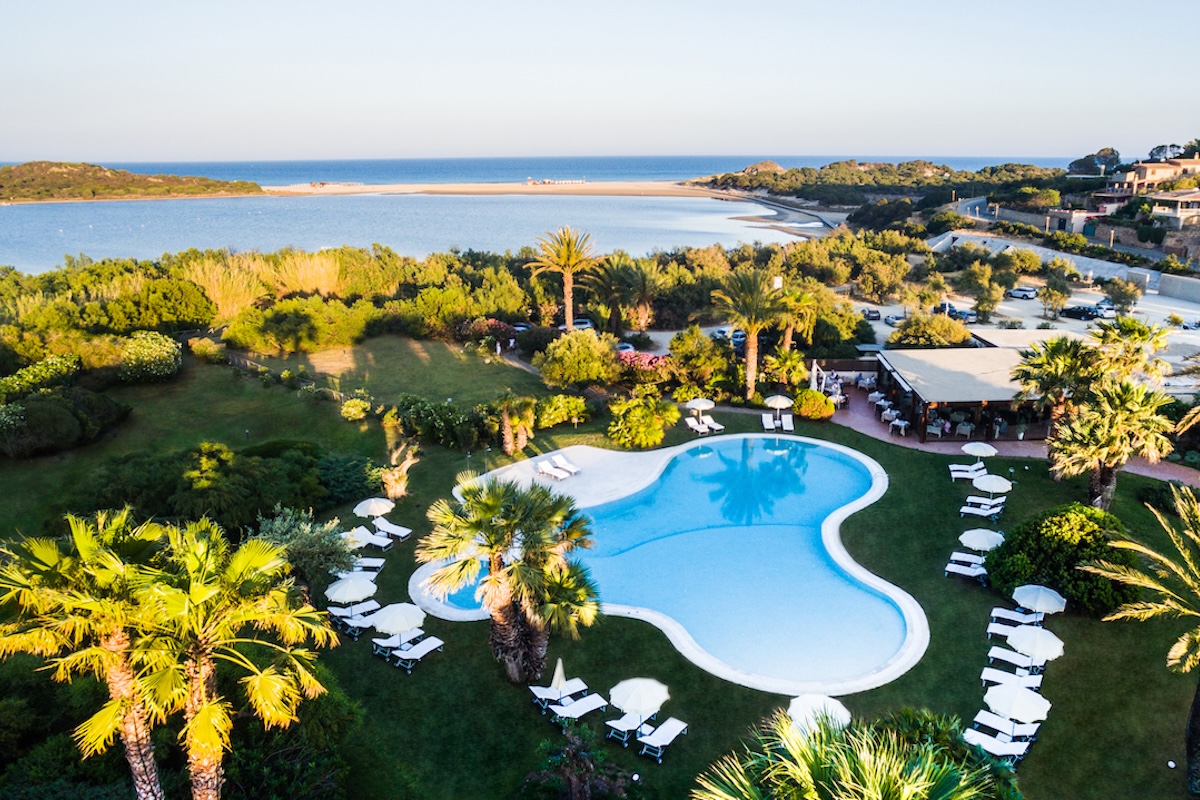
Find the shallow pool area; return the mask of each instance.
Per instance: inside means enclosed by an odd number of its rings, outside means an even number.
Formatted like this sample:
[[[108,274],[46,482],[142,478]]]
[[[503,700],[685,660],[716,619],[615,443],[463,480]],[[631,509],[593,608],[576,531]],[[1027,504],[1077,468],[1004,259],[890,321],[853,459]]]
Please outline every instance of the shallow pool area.
[[[843,694],[877,686],[894,679],[918,661],[928,642],[928,630],[921,607],[910,596],[857,565],[842,548],[836,531],[842,519],[883,495],[888,479],[876,462],[847,448],[804,438],[754,434],[705,439],[652,454],[629,454],[570,447],[570,457],[584,468],[580,475],[553,485],[565,493],[578,486],[577,502],[593,520],[594,547],[579,554],[597,583],[606,614],[643,618],[664,630],[678,649],[704,669],[738,683],[771,691]],[[439,604],[426,597],[419,600],[430,612],[451,618],[479,618],[481,613],[469,588]],[[513,465],[497,477],[517,480]],[[419,570],[410,588],[419,593]]]

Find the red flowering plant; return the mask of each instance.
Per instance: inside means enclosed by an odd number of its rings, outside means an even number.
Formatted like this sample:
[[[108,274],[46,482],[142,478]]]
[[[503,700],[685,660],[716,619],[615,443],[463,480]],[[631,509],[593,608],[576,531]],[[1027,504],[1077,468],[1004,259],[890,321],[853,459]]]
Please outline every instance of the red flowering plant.
[[[661,384],[665,382],[671,377],[671,356],[657,356],[649,353],[634,351],[617,353],[620,370],[620,382],[627,385]]]

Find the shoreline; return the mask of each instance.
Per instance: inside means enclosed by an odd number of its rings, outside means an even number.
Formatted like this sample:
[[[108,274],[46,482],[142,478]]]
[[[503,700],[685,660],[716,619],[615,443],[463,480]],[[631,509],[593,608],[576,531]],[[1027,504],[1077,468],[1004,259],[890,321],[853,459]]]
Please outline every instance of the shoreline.
[[[314,183],[283,186],[262,186],[264,193],[273,196],[310,196],[382,194],[472,195],[476,196],[509,195],[598,196],[702,197],[728,198],[729,194],[723,191],[671,181],[584,181],[491,183],[362,184],[348,183]]]

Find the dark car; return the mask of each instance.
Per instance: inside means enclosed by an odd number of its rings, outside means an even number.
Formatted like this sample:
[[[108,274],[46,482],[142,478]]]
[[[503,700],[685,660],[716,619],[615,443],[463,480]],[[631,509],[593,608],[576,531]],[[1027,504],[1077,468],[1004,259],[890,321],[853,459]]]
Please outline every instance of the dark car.
[[[1074,319],[1085,320],[1094,320],[1098,315],[1094,307],[1090,306],[1071,306],[1063,309],[1060,313],[1060,316]]]
[[[953,318],[957,318],[958,311],[954,305],[948,302],[943,302],[938,304],[931,309],[931,313],[936,314],[944,314]]]
[[[877,321],[881,319],[881,314],[878,309],[870,308],[864,308],[861,312],[865,319],[871,321]]]
[[[953,312],[950,316],[965,324],[972,324],[977,323],[978,320],[976,312],[968,309]]]

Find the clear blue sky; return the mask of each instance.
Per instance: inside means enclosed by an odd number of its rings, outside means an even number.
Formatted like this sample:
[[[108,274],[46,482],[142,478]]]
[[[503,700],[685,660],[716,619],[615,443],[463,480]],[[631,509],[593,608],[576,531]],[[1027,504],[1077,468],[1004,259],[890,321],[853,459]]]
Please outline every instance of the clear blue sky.
[[[1198,6],[1189,0],[1160,0],[1151,5],[1079,0],[1003,0],[989,3],[907,0],[602,0],[421,0],[207,0],[191,3],[54,0],[4,3],[5,48],[0,49],[0,161],[51,160],[121,161],[571,155],[790,154],[1078,156],[1112,145],[1132,160],[1158,144],[1200,137],[1200,94],[1181,66],[1192,55]]]

